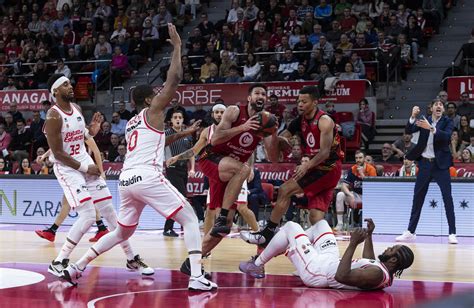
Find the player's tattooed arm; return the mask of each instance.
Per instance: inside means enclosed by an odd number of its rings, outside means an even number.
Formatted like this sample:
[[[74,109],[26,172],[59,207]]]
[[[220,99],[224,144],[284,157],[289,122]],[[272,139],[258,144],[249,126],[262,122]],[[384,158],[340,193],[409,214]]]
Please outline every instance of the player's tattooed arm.
[[[209,128],[205,128],[201,133],[199,139],[194,146],[190,149],[178,155],[174,156],[170,158],[166,161],[166,165],[167,167],[175,163],[179,160],[187,160],[199,153],[204,147],[207,143],[207,137]]]

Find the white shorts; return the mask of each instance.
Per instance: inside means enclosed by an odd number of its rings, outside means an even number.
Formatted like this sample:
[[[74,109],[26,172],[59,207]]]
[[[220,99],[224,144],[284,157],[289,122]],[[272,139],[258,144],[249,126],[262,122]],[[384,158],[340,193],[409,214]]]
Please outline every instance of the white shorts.
[[[73,209],[78,207],[90,200],[95,204],[106,200],[113,199],[105,181],[100,177],[88,175],[73,168],[56,163],[54,165],[54,172],[69,204]],[[90,156],[90,164],[94,164]]]
[[[119,191],[121,199],[118,222],[122,227],[134,227],[138,225],[139,219],[145,205],[149,205],[162,215],[168,219],[172,217],[181,209],[186,206],[190,206],[185,197],[165,178],[163,174],[157,171],[149,169],[130,169],[120,173],[119,184]]]
[[[245,204],[248,202],[248,197],[249,193],[248,188],[247,181],[244,181],[240,192],[234,205]],[[209,205],[210,201],[210,188],[208,191],[206,202],[206,206]],[[232,207],[233,209],[236,207]]]
[[[336,239],[333,233],[326,233],[314,240],[316,241],[311,245],[308,239],[308,244],[299,246],[298,245],[288,248],[287,256],[295,266],[300,277],[306,286],[311,287],[325,288],[329,287],[328,276],[329,272],[332,272],[334,265],[339,263],[339,251]]]

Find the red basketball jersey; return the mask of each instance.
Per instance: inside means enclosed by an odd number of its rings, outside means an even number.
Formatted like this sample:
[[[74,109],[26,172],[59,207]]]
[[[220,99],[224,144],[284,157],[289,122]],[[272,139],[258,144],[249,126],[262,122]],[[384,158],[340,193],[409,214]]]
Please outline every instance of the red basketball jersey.
[[[211,152],[219,154],[224,156],[228,156],[233,158],[241,162],[246,162],[255,150],[257,146],[263,137],[257,134],[259,131],[249,130],[241,133],[235,136],[226,142],[216,145],[212,146]],[[250,117],[247,111],[247,105],[238,107],[240,112],[237,120],[233,122],[231,127],[236,127],[241,125],[247,121]]]
[[[327,114],[323,111],[318,109],[318,110],[312,120],[306,120],[301,114],[301,133],[303,141],[303,153],[311,157],[315,156],[320,150],[320,140],[321,132],[318,125],[319,120],[322,116]],[[320,166],[325,166],[329,167],[336,161],[343,158],[344,154],[340,147],[340,137],[335,126],[334,125],[333,134],[333,141],[331,147],[330,154],[327,160],[323,162]]]

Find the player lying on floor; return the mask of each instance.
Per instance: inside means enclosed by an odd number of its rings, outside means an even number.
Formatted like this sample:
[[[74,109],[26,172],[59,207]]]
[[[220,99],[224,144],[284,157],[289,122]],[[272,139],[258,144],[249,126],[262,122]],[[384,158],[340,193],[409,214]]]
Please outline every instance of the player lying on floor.
[[[394,276],[400,277],[404,269],[410,267],[414,259],[414,255],[411,249],[404,245],[397,245],[387,248],[376,260],[372,241],[372,235],[375,225],[371,219],[365,219],[367,223],[367,229],[357,228],[352,232],[349,244],[341,260],[337,241],[327,221],[321,220],[305,232],[300,225],[293,222],[287,222],[273,238],[263,252],[257,258],[253,258],[247,262],[241,262],[239,267],[241,271],[257,278],[265,277],[264,265],[274,257],[287,251],[286,255],[296,268],[299,276],[307,287],[346,289],[376,290],[391,286]],[[352,259],[358,245],[364,241],[363,255],[361,259]]]

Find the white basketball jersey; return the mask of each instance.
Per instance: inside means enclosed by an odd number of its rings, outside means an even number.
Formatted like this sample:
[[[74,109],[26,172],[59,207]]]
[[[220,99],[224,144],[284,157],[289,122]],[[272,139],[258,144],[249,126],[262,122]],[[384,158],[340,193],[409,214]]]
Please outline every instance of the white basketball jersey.
[[[61,133],[63,145],[63,150],[73,158],[79,162],[83,162],[91,158],[90,157],[86,150],[84,141],[85,129],[85,120],[83,116],[77,109],[74,105],[71,104],[72,112],[68,113],[62,110],[56,105],[51,108],[54,109],[61,115],[62,119],[62,124]],[[49,158],[52,162],[56,163],[61,164],[61,162],[57,161],[52,153]]]
[[[163,165],[165,141],[165,133],[156,129],[147,123],[146,116],[148,108],[142,110],[139,114],[130,119],[127,124],[125,136],[127,144],[127,152],[124,163],[123,170],[142,168],[154,169],[155,170],[161,172],[163,171]]]
[[[387,269],[380,261],[371,259],[362,258],[360,259],[353,259],[351,265],[351,269],[355,269],[362,268],[362,269],[369,266],[377,266],[382,270],[384,278],[379,285],[372,289],[382,289],[391,286],[392,282],[392,278],[389,273]],[[339,262],[333,262],[330,267],[330,273],[328,273],[328,279],[329,287],[337,289],[358,289],[358,288],[345,285],[340,283],[336,281],[335,276]]]

